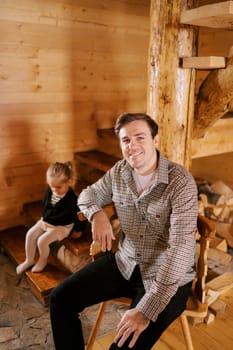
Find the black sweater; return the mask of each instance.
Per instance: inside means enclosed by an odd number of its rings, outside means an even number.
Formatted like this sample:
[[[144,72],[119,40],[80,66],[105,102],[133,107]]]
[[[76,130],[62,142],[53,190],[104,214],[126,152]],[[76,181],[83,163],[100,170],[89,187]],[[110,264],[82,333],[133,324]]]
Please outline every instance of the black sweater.
[[[78,231],[83,230],[84,226],[84,223],[79,221],[77,214],[79,210],[77,203],[77,196],[72,188],[70,188],[63,198],[58,201],[54,206],[51,204],[51,200],[52,192],[49,186],[48,188],[43,201],[44,210],[42,214],[43,220],[55,226],[61,225],[62,226],[68,225],[74,222],[74,229]]]

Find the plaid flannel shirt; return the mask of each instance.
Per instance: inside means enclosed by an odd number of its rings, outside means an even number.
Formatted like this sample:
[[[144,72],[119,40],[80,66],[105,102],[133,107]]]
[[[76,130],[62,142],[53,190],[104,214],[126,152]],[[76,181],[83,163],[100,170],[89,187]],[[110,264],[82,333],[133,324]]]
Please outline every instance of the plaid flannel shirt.
[[[182,166],[170,161],[158,152],[158,158],[159,162],[155,182],[144,192],[139,196],[137,192],[135,183],[132,174],[132,169],[126,160],[120,160],[97,182],[83,190],[79,197],[78,205],[91,222],[93,214],[100,210],[104,206],[112,202],[114,203],[122,229],[122,234],[116,254],[116,259],[118,267],[124,277],[129,279],[136,265],[139,265],[146,292],[136,307],[150,320],[155,321],[166,306],[179,287],[194,279],[195,234],[198,214],[197,189],[195,182],[191,174]]]

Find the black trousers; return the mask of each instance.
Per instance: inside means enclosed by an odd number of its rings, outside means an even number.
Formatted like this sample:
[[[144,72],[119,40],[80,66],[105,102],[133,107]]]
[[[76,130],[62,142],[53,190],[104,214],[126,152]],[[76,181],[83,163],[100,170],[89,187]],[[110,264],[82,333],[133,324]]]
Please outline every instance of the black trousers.
[[[106,253],[103,257],[99,258],[94,262],[89,264],[79,271],[71,275],[55,288],[53,289],[50,299],[50,313],[54,342],[56,350],[85,350],[81,322],[78,314],[87,307],[96,304],[100,302],[124,296],[133,298],[131,307],[135,306],[145,292],[141,277],[140,271],[137,266],[129,281],[122,276],[116,264],[114,253]],[[156,322],[150,322],[149,326],[141,334],[133,349],[136,350],[149,350],[156,342],[160,337],[164,330],[182,313],[185,308],[186,302],[190,292],[191,282],[184,286],[180,287],[167,306],[157,319]],[[124,350],[128,349],[129,340],[120,348],[114,343],[110,345],[109,349],[113,350],[118,349]]]

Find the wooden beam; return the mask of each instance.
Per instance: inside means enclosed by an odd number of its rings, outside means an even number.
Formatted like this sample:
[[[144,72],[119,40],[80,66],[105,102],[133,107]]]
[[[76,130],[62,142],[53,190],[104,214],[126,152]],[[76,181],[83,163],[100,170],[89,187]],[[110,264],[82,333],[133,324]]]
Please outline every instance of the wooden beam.
[[[233,57],[227,58],[227,64],[225,69],[217,69],[211,72],[206,78],[203,82],[200,88],[197,98],[196,109],[194,119],[194,127],[193,138],[203,137],[207,129],[210,127],[228,111],[230,102],[233,100]]]
[[[225,1],[217,3],[202,6],[189,10],[183,11],[181,14],[181,18],[180,22],[184,24],[188,24],[197,26],[201,26],[215,28],[224,28],[233,29],[233,1]]]
[[[180,67],[180,57],[187,57],[195,55],[194,42],[194,29],[190,27],[180,26],[180,16],[182,8],[187,5],[185,1],[151,0],[150,28],[149,56],[148,61],[148,88],[147,111],[158,123],[161,136],[160,141],[160,149],[168,158],[181,164],[188,168],[190,167],[191,157],[191,132],[193,124],[193,117],[195,74],[195,70],[185,70]]]
[[[208,69],[225,68],[226,64],[225,57],[213,56],[207,56],[205,57],[184,57],[182,60],[182,67],[185,68],[204,69]]]
[[[192,140],[192,159],[203,157],[215,155],[225,153],[232,152],[233,148],[233,136],[232,132],[233,128],[233,118],[225,119],[222,118],[217,121],[208,129],[204,137],[198,138]]]

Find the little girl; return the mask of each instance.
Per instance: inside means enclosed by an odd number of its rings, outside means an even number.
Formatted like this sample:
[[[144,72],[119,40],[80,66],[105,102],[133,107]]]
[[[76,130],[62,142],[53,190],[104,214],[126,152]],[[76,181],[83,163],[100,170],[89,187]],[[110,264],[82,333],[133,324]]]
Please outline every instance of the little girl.
[[[75,182],[75,177],[71,162],[61,163],[57,162],[49,166],[46,176],[48,187],[43,202],[44,210],[41,219],[26,233],[25,248],[26,257],[24,262],[19,265],[16,270],[17,274],[21,274],[22,273],[33,265],[32,272],[40,272],[45,268],[50,251],[49,245],[53,242],[62,240],[69,235],[74,226],[77,231],[79,231],[83,228],[83,224],[78,220],[77,213],[79,209],[77,205],[77,196],[73,189]],[[39,258],[35,265],[35,257],[37,246],[39,251]]]

